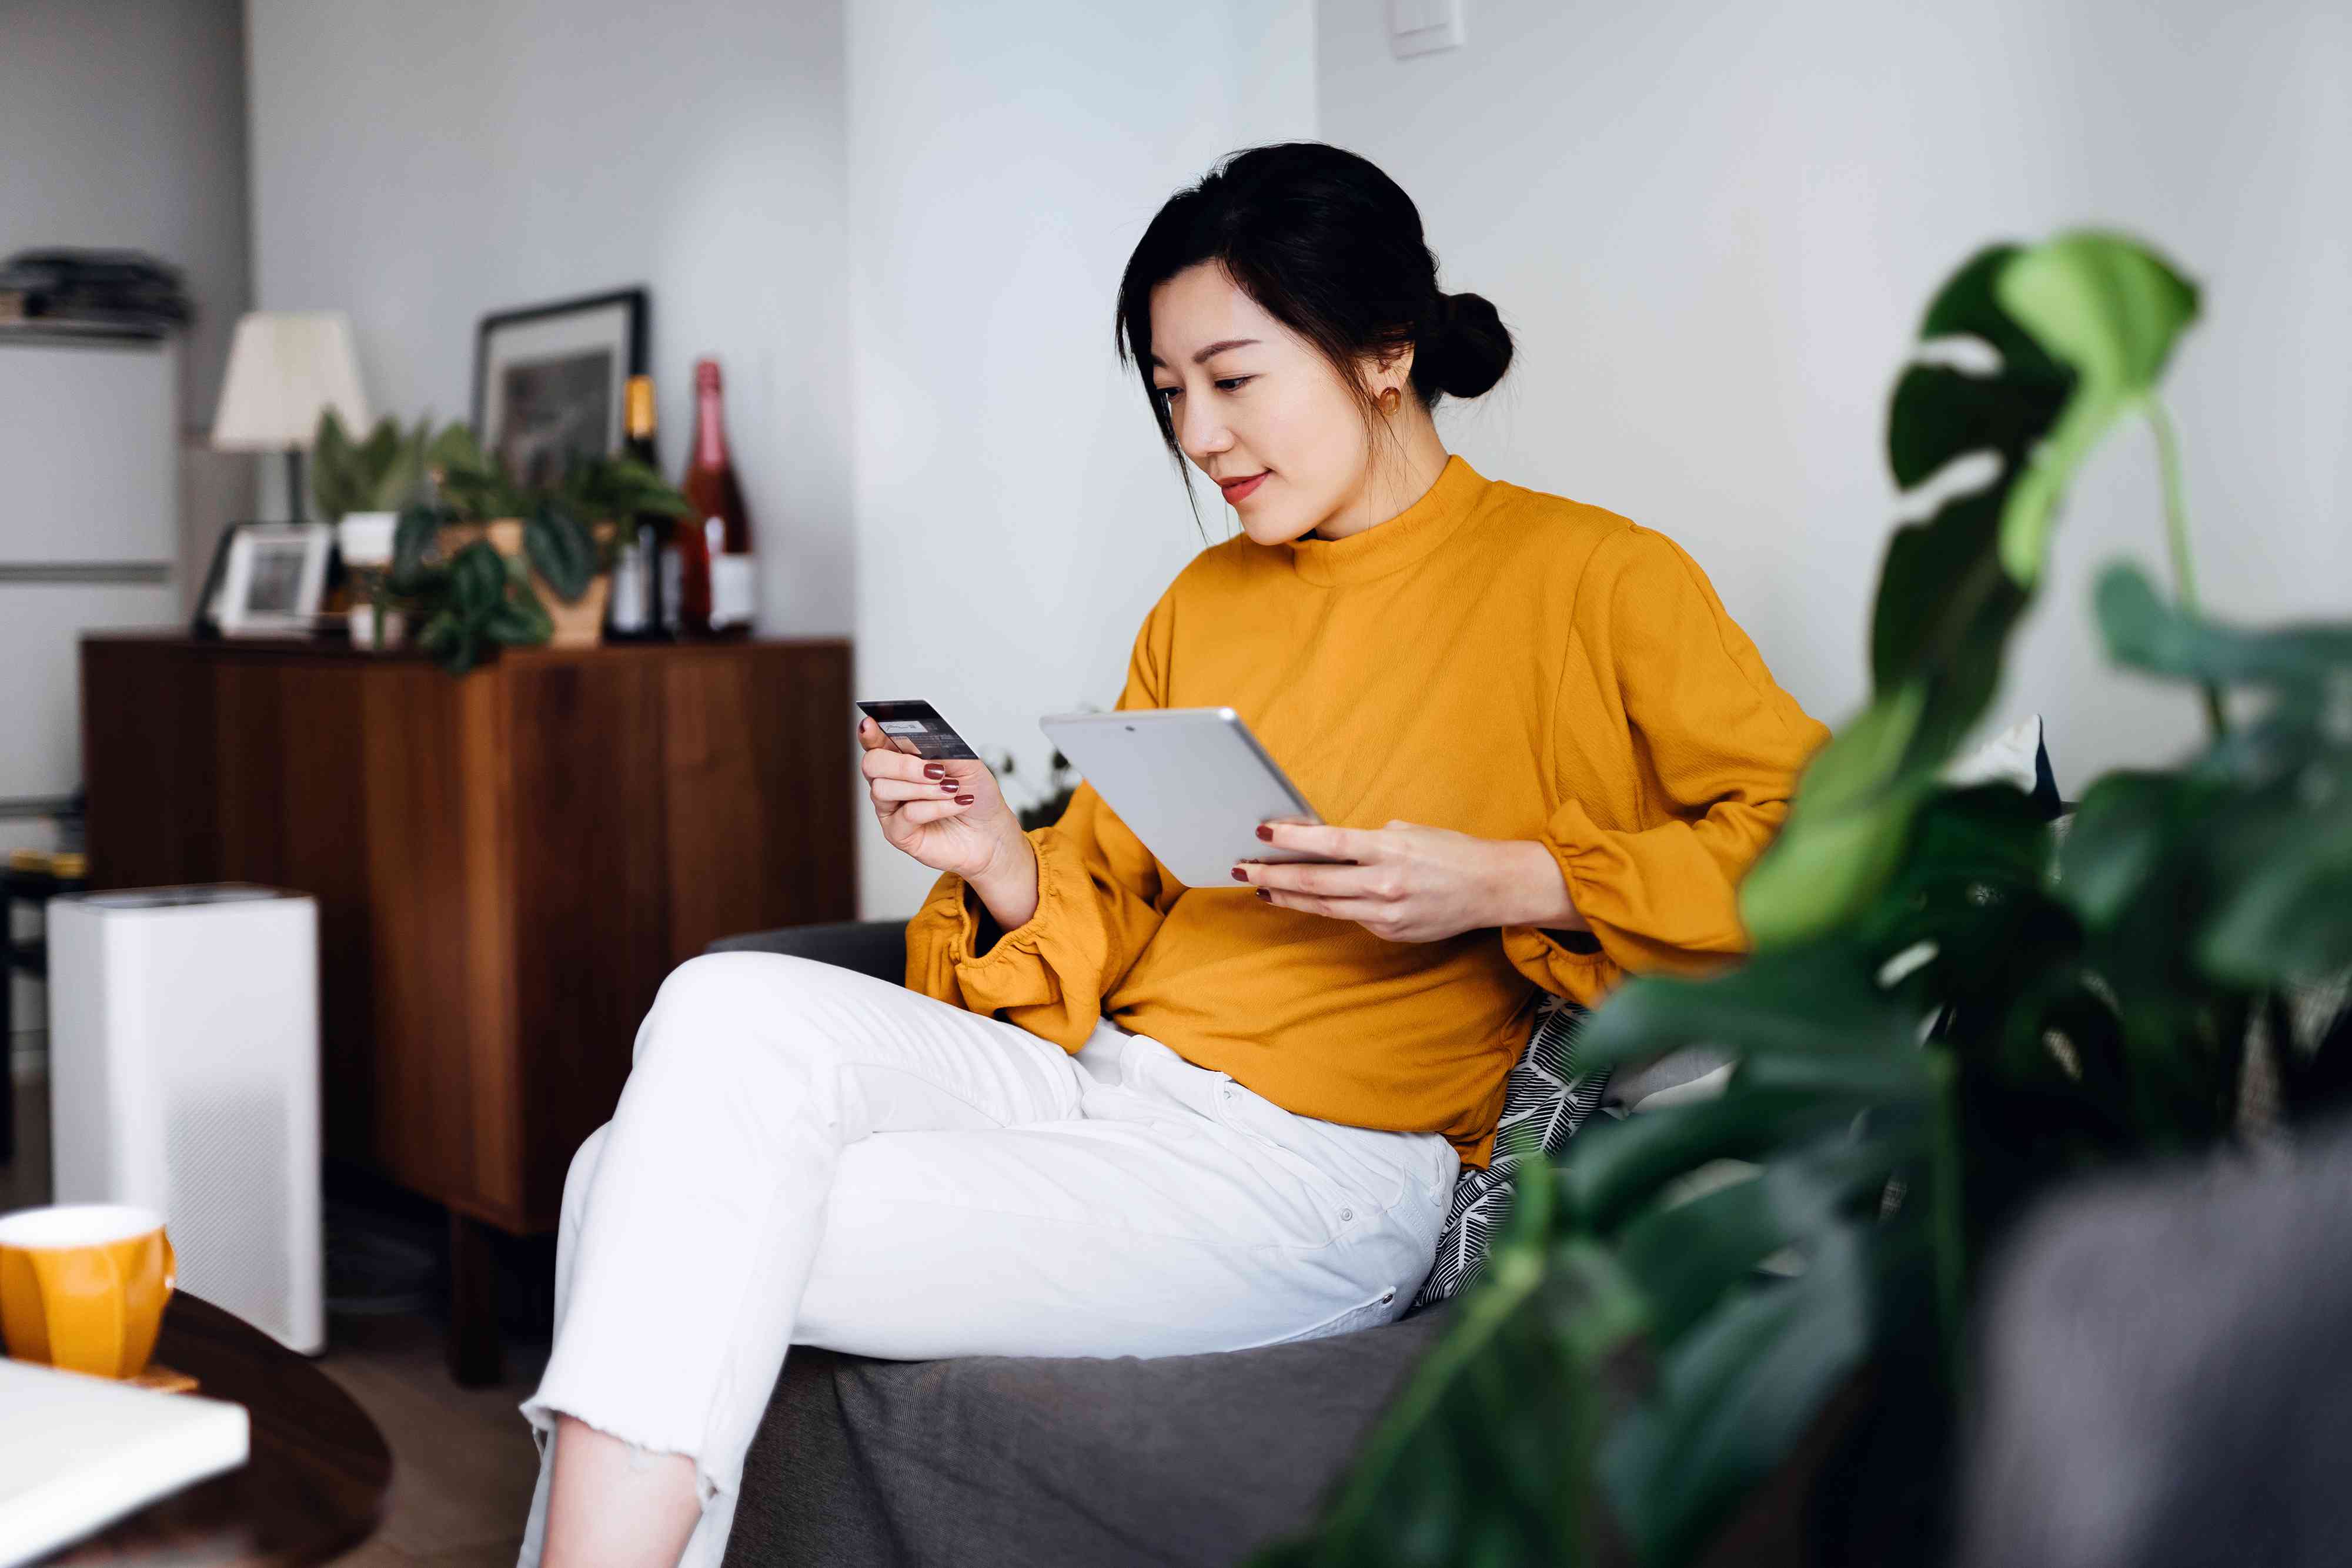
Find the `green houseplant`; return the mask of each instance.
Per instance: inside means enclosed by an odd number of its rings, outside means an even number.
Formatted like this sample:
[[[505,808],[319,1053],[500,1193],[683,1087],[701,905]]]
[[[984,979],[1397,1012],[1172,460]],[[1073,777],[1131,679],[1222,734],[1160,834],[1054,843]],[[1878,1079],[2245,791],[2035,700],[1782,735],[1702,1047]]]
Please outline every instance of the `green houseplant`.
[[[427,448],[430,439],[429,418],[420,420],[413,432],[404,432],[395,418],[386,414],[363,441],[353,441],[331,406],[321,412],[311,448],[310,476],[313,501],[329,522],[354,514],[396,513],[421,497],[427,485]]]
[[[594,643],[603,615],[603,587],[612,565],[618,520],[649,513],[683,516],[688,503],[651,467],[620,454],[572,460],[556,486],[541,491],[518,486],[463,423],[452,423],[425,444],[422,456],[438,499],[408,507],[400,518],[383,592],[420,619],[418,641],[454,674],[464,674],[499,646],[539,644],[559,636],[560,618],[570,620],[573,642]]]
[[[1904,489],[1984,476],[1889,541],[1870,638],[1874,699],[1806,768],[1784,830],[1741,888],[1754,953],[1726,973],[1630,980],[1592,1014],[1578,1046],[1593,1068],[1704,1042],[1737,1062],[1722,1096],[1588,1129],[1555,1166],[1531,1161],[1484,1278],[1363,1449],[1315,1531],[1264,1552],[1263,1564],[1580,1563],[1617,1550],[1647,1565],[1695,1562],[1763,1484],[1827,1448],[1843,1478],[1803,1506],[1825,1561],[1931,1562],[1944,1544],[1955,1430],[1969,1383],[1970,1312],[1985,1256],[2030,1202],[2075,1174],[2167,1154],[2232,1150],[2266,1097],[2285,1131],[2352,1098],[2352,1019],[2339,980],[2352,963],[2352,623],[2237,629],[2198,611],[2174,434],[2156,388],[2198,295],[2160,256],[2122,236],[2083,232],[1979,253],[1937,293],[1919,335],[1937,349],[1902,372],[1889,411],[1887,458]],[[1991,698],[2011,634],[2032,602],[2069,480],[2104,433],[2129,414],[2156,432],[2174,582],[2169,602],[2132,566],[2106,570],[2094,608],[2110,658],[2136,674],[2196,687],[2211,731],[2201,751],[2172,767],[2117,770],[2093,782],[2062,833],[2010,785],[1946,788],[1936,778]]]

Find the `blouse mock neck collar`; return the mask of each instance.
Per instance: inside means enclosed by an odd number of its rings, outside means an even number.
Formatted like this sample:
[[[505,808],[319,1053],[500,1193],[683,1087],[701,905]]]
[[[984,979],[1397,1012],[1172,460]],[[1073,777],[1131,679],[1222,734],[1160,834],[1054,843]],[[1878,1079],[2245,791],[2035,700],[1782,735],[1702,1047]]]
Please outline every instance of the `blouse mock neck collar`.
[[[1360,532],[1335,540],[1305,536],[1286,542],[1295,570],[1303,580],[1324,586],[1358,582],[1384,575],[1418,560],[1441,545],[1470,514],[1487,483],[1459,455],[1452,455],[1430,489],[1403,511]]]

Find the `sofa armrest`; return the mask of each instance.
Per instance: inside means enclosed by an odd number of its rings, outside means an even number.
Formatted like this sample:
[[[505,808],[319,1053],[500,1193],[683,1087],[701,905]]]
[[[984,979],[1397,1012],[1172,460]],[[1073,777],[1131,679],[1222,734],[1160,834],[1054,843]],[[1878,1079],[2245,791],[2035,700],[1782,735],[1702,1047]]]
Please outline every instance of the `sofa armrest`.
[[[904,984],[906,964],[905,921],[876,921],[811,925],[723,937],[709,944],[707,952],[768,952],[805,957],[842,967],[897,984]]]

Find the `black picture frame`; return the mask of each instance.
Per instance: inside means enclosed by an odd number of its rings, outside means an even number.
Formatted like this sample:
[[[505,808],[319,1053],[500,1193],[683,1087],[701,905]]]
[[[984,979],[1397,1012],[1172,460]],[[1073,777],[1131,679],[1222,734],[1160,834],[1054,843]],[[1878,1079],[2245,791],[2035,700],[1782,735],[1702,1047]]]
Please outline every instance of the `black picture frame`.
[[[219,601],[229,585],[230,567],[239,536],[252,530],[270,535],[296,528],[324,533],[325,572],[319,587],[321,599],[340,563],[331,524],[317,523],[290,524],[243,518],[225,525],[215,545],[190,618],[189,635],[196,641],[219,641],[229,636],[219,617]],[[307,636],[314,634],[329,618],[312,609],[302,612],[299,630],[289,624],[267,632],[245,632],[245,636]]]
[[[217,539],[195,601],[190,627],[190,636],[197,640],[217,640],[221,632],[213,607],[225,580],[226,569],[232,541],[239,531],[249,526],[249,521],[231,521],[224,527]]]
[[[622,446],[625,389],[627,377],[648,372],[649,294],[642,285],[486,314],[478,325],[472,392],[472,425],[484,451],[498,455],[523,486],[551,483],[567,453],[586,451],[607,455]],[[509,364],[500,351],[514,352],[521,340],[560,338],[567,331],[567,319],[573,319],[582,338],[556,350],[562,358],[519,361],[539,371],[545,384],[537,392],[535,422],[543,433],[533,439],[507,430],[509,382],[493,398],[493,376]],[[590,361],[600,351],[609,358],[601,371],[592,371]],[[604,432],[601,439],[586,439],[591,423]],[[608,327],[597,319],[617,316],[618,327]]]

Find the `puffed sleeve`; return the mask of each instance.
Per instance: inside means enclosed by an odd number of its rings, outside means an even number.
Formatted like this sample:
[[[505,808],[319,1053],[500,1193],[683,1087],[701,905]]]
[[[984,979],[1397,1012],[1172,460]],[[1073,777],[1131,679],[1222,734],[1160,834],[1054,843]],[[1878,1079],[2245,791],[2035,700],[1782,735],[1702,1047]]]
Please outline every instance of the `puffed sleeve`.
[[[1123,978],[1183,889],[1088,784],[1079,784],[1058,822],[1028,831],[1038,862],[1039,903],[1024,925],[1000,935],[984,904],[960,874],[943,873],[907,928],[907,988],[1015,1024],[1073,1052],[1086,1041],[1100,1018],[1102,999]],[[1163,707],[1173,608],[1165,594],[1138,633],[1118,709]]]
[[[1573,935],[1525,926],[1503,928],[1506,953],[1518,970],[1545,989],[1592,1006],[1629,972],[1704,973],[1750,946],[1737,904],[1737,886],[1784,821],[1798,774],[1831,733],[1776,684],[1749,638],[1726,612],[1701,568],[1666,536],[1635,525],[1597,546],[1577,598],[1576,632],[1589,653],[1585,664],[1569,660],[1562,681],[1600,675],[1599,714],[1619,716],[1638,758],[1627,759],[1664,797],[1648,802],[1653,820],[1622,827],[1596,826],[1584,802],[1564,790],[1539,836],[1557,863],[1591,937],[1573,946]],[[1556,744],[1590,747],[1591,736],[1570,736],[1570,711],[1555,705]]]

